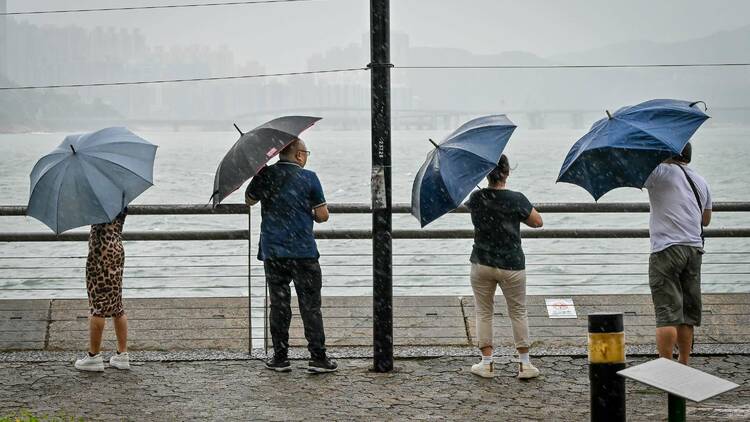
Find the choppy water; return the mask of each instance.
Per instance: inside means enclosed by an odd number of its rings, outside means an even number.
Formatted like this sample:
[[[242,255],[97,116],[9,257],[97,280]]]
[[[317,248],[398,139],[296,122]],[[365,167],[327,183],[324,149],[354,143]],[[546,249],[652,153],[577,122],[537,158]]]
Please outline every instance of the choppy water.
[[[247,242],[127,242],[126,247],[126,296],[227,296],[247,294]],[[524,245],[527,254],[530,294],[647,293],[647,239],[595,240],[525,240]],[[160,132],[139,132],[142,136],[159,145],[155,170],[155,186],[142,195],[135,203],[148,204],[206,203],[211,193],[215,168],[225,152],[236,140],[236,133]],[[86,245],[82,242],[0,244],[0,297],[85,297],[82,274]],[[519,127],[506,150],[514,168],[508,187],[524,192],[533,202],[589,202],[593,200],[579,187],[554,183],[562,161],[571,144],[586,130],[525,130]],[[471,240],[398,240],[394,242],[394,294],[470,294],[467,274]],[[317,126],[305,135],[311,155],[308,167],[320,175],[329,203],[370,202],[370,138],[368,132],[333,132]],[[712,188],[714,201],[749,200],[750,128],[719,128],[702,127],[694,139],[694,168],[706,177]],[[65,134],[0,135],[0,205],[24,205],[28,199],[28,174],[38,158],[55,147]],[[324,269],[324,295],[365,295],[371,293],[370,241],[319,241]],[[704,268],[705,291],[750,291],[750,239],[708,239]],[[413,177],[431,147],[426,138],[440,139],[449,131],[408,131],[393,134],[393,202],[409,202]],[[246,228],[247,218],[243,216],[129,216],[125,230],[201,230]],[[646,228],[648,223],[648,214],[600,214],[596,215],[548,214],[544,216],[546,228]],[[34,219],[23,217],[0,217],[0,231],[40,231],[49,230]],[[335,215],[321,229],[360,229],[370,226],[370,217]],[[711,227],[749,227],[750,215],[740,213],[716,213]],[[647,194],[636,189],[621,189],[607,194],[601,202],[647,201]],[[427,228],[470,228],[469,216],[448,215]],[[396,215],[393,220],[395,229],[419,228],[411,215]],[[254,294],[262,289],[262,268],[254,266]],[[224,202],[241,202],[241,193],[236,193]],[[254,233],[258,232],[258,219],[254,219]]]

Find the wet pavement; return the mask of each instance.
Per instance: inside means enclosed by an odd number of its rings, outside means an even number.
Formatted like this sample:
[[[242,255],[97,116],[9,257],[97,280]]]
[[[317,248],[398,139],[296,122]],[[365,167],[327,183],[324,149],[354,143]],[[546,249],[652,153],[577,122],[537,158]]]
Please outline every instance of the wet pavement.
[[[264,368],[261,359],[212,360],[204,354],[195,360],[158,361],[152,353],[147,360],[139,360],[137,352],[132,354],[133,366],[129,372],[107,367],[104,373],[81,373],[73,368],[72,362],[53,354],[46,361],[43,354],[36,354],[33,362],[14,359],[9,355],[0,360],[0,418],[29,408],[35,415],[69,415],[91,420],[397,420],[535,420],[588,421],[589,394],[587,359],[581,356],[551,356],[532,358],[543,374],[537,379],[522,382],[514,377],[518,365],[509,357],[496,357],[497,375],[494,379],[482,379],[471,374],[468,369],[477,359],[471,356],[452,356],[401,359],[396,362],[397,370],[387,374],[370,373],[371,359],[339,359],[340,372],[314,376],[305,372],[306,360],[294,360],[292,373],[275,373]],[[740,384],[740,388],[699,404],[688,402],[688,420],[750,420],[750,356],[744,355],[695,356],[691,366]],[[630,421],[666,421],[666,394],[628,380],[627,410]],[[629,358],[630,365],[644,362],[652,357]]]

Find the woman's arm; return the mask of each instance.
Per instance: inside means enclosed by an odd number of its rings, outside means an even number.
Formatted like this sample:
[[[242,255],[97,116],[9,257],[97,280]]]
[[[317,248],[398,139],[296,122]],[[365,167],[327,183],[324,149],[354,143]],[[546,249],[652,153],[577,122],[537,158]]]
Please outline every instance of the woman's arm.
[[[535,228],[541,228],[543,225],[543,221],[541,216],[538,211],[534,208],[533,207],[529,216],[523,223],[530,227]]]

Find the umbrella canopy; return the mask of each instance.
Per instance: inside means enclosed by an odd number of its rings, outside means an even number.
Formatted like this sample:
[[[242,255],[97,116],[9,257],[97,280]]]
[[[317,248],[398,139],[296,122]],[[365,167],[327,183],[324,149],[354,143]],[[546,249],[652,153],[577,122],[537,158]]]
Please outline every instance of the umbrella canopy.
[[[618,187],[631,187],[642,188],[646,180],[656,166],[667,159],[680,154],[689,140],[698,128],[709,117],[695,105],[699,102],[664,99],[658,99],[619,109],[613,114],[594,123],[590,131],[574,144],[566,157],[559,174],[557,181],[575,184],[584,188],[597,200],[607,192]]]
[[[511,135],[516,127],[505,115],[492,115],[478,118],[470,121],[461,126],[430,152],[415,178],[412,190],[411,213],[419,220],[422,227],[461,205],[464,199],[487,174],[494,169]]]
[[[26,214],[41,221],[58,234],[69,229],[86,225],[110,222],[136,197],[153,185],[153,166],[157,146],[139,137],[124,127],[113,127],[90,133],[67,136],[59,146],[36,163],[30,175],[30,197]]]
[[[285,116],[270,121],[246,133],[242,133],[239,139],[227,153],[222,160],[217,169],[215,176],[213,193],[211,199],[215,206],[240,187],[249,179],[256,175],[265,164],[299,136],[303,132],[322,118],[317,117],[298,116]]]

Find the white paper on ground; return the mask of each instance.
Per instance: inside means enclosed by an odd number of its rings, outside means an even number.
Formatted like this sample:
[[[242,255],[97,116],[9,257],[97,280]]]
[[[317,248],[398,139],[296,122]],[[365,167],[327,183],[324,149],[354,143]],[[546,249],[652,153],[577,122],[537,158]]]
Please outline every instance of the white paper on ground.
[[[732,382],[712,375],[665,358],[660,358],[619,371],[619,375],[635,380],[683,398],[696,402],[700,402],[740,386]]]
[[[577,318],[575,307],[572,298],[546,298],[545,300],[547,308],[549,318]]]

